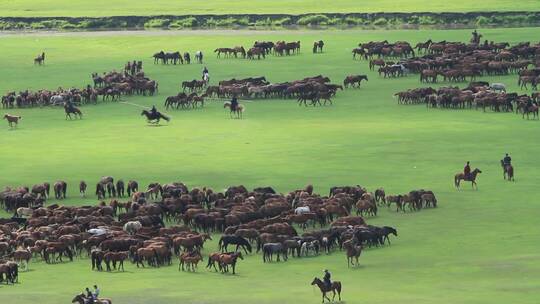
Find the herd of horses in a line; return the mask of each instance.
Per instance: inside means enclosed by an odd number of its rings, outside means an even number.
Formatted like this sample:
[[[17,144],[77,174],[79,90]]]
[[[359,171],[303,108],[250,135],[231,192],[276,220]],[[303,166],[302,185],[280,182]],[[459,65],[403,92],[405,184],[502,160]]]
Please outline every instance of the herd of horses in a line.
[[[418,44],[413,48],[408,41],[399,41],[392,44],[385,40],[358,44],[357,48],[353,49],[353,60],[357,55],[369,61],[369,66],[371,70],[378,68],[379,74],[385,77],[397,77],[412,73],[419,73],[421,82],[436,83],[441,76],[444,81],[455,82],[474,81],[477,77],[485,75],[492,76],[506,75],[510,73],[519,73],[519,85],[525,89],[529,83],[535,90],[540,80],[540,43],[533,45],[529,42],[522,42],[512,46],[506,42],[497,43],[493,42],[478,43],[474,42],[468,43],[443,41],[437,42],[430,40]],[[387,61],[392,58],[398,62]],[[527,69],[532,65],[534,69]],[[414,49],[418,50],[416,55]]]
[[[529,119],[530,115],[534,118],[538,118],[540,97],[540,93],[536,92],[530,95],[514,93],[493,89],[494,85],[486,82],[479,81],[470,83],[467,87],[460,89],[457,87],[443,87],[436,89],[429,87],[411,89],[395,93],[394,96],[398,98],[398,104],[417,104],[424,103],[429,108],[459,109],[472,108],[481,109],[485,112],[487,108],[497,112],[511,112],[515,111],[516,114],[522,114],[522,117]]]
[[[243,46],[225,47],[220,47],[215,49],[214,52],[219,59],[223,55],[224,58],[231,58],[254,59],[256,55],[258,59],[265,58],[268,54],[272,53],[277,56],[292,55],[300,52],[300,41],[292,42],[279,41],[275,42],[269,41],[255,41],[252,47],[247,49]],[[320,40],[313,43],[313,53],[323,53],[324,42]]]
[[[390,243],[390,235],[398,235],[394,227],[367,225],[363,217],[350,215],[356,207],[358,214],[365,214],[364,205],[408,204],[410,208],[435,207],[437,202],[432,191],[416,190],[404,195],[386,196],[382,188],[371,193],[359,185],[332,187],[328,195],[315,194],[311,185],[285,194],[278,193],[270,187],[260,187],[249,191],[243,186],[231,186],[223,192],[215,192],[208,187],[190,189],[180,181],[167,184],[151,183],[143,192],[136,181],[124,182],[105,175],[96,183],[96,193],[100,201],[95,205],[76,207],[45,203],[51,187],[47,182],[30,187],[7,188],[0,193],[0,206],[15,215],[11,218],[0,219],[0,265],[12,262],[26,271],[33,259],[40,259],[49,264],[60,263],[88,256],[92,270],[103,271],[124,270],[124,262],[129,261],[139,267],[160,267],[172,264],[173,258],[178,258],[178,270],[196,271],[198,263],[203,260],[203,249],[207,240],[211,240],[211,233],[222,233],[218,243],[218,251],[208,254],[206,268],[225,273],[236,273],[237,262],[253,252],[262,252],[262,262],[287,261],[290,256],[298,258],[332,253],[337,250],[345,250],[349,267],[357,265],[362,250],[369,247],[376,248]],[[57,181],[53,186],[55,199],[65,199],[68,185],[65,181]],[[0,282],[15,283],[15,278],[9,267],[0,268]],[[80,195],[85,195],[88,186],[82,181],[79,186]],[[317,226],[321,227],[299,235],[298,230]],[[104,202],[107,189],[110,200],[108,204]]]
[[[182,54],[178,51],[172,52],[165,52],[162,50],[152,55],[153,60],[155,65],[161,61],[163,65],[171,63],[174,65],[181,64],[191,64],[191,56],[189,52],[186,52]],[[197,63],[202,64],[203,62],[203,52],[199,50],[195,52],[195,59]]]

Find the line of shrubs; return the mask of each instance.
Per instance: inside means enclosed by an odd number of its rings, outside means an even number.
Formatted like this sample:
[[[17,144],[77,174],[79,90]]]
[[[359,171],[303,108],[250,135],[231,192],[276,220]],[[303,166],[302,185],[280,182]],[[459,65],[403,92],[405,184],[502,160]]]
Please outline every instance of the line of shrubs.
[[[0,30],[68,30],[79,29],[83,30],[96,29],[143,29],[147,28],[162,29],[222,28],[249,27],[348,27],[381,28],[434,27],[462,27],[517,26],[540,26],[540,12],[495,12],[493,13],[382,13],[368,14],[324,14],[294,15],[224,15],[168,16],[125,16],[94,18],[26,18],[22,17],[4,18],[0,17]]]

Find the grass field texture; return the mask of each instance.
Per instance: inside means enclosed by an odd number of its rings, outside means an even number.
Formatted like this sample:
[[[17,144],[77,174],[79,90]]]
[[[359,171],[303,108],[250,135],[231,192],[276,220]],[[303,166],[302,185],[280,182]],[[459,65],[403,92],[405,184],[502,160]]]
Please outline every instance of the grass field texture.
[[[141,108],[133,105],[112,103],[83,107],[84,120],[66,122],[62,109],[52,108],[1,111],[23,115],[22,121],[17,131],[0,124],[0,187],[64,179],[69,183],[68,204],[95,204],[96,198],[79,199],[76,190],[79,180],[85,179],[91,188],[101,175],[137,180],[142,184],[180,180],[192,187],[206,185],[219,190],[235,184],[243,184],[249,187],[270,185],[283,192],[313,183],[317,192],[326,193],[331,185],[360,184],[371,189],[382,186],[391,194],[418,188],[432,189],[437,195],[441,207],[416,213],[398,214],[390,210],[382,210],[377,218],[367,218],[369,224],[396,226],[399,234],[389,247],[366,250],[361,258],[361,267],[348,270],[343,252],[280,263],[263,264],[261,255],[251,255],[239,263],[237,276],[216,274],[200,268],[196,274],[177,272],[177,265],[156,269],[139,269],[126,264],[126,273],[91,273],[89,259],[58,265],[30,264],[31,271],[21,274],[21,284],[13,286],[0,285],[0,303],[66,303],[84,287],[98,282],[106,296],[118,303],[318,303],[321,295],[308,284],[327,267],[344,286],[343,299],[348,303],[537,303],[540,293],[539,235],[536,227],[540,204],[535,197],[538,185],[539,122],[523,120],[514,113],[494,113],[471,110],[428,110],[423,106],[398,106],[392,95],[397,91],[421,86],[416,75],[400,79],[386,80],[369,71],[365,61],[353,61],[350,50],[360,42],[375,40],[468,40],[470,31],[311,31],[307,32],[247,32],[183,33],[178,35],[124,34],[103,35],[15,36],[1,38],[0,91],[81,86],[91,82],[90,73],[121,69],[127,60],[142,59],[148,76],[159,81],[160,93],[154,97],[130,97],[123,100],[141,106],[162,105],[166,96],[176,94],[181,81],[200,77],[202,65],[174,66],[153,65],[150,55],[159,50],[204,51],[213,82],[223,79],[265,75],[272,83],[323,74],[338,83],[348,74],[369,74],[369,81],[361,88],[339,92],[333,106],[301,108],[292,100],[241,101],[247,108],[244,120],[231,120],[219,101],[211,103],[203,109],[187,111],[168,111],[173,121],[161,127],[149,127],[139,115]],[[250,45],[255,40],[283,40],[301,40],[304,46],[301,55],[259,61],[216,59],[211,50],[221,46]],[[512,42],[537,41],[536,29],[483,30],[486,39]],[[461,170],[466,160],[482,170],[478,191],[472,191],[468,183],[459,191],[453,188],[453,175]],[[504,182],[498,161],[506,151],[512,154],[516,169],[516,183]],[[517,76],[484,78],[506,83],[511,91],[517,90]],[[309,46],[313,40],[325,40],[325,53],[313,55]],[[46,66],[34,67],[31,59],[43,50],[48,54]],[[218,248],[215,241],[207,245],[205,254]]]
[[[538,11],[540,7],[540,0],[525,0],[517,2],[509,0],[496,0],[480,2],[476,2],[461,0],[450,1],[436,0],[403,0],[399,1],[389,0],[367,0],[362,1],[344,0],[335,1],[327,0],[279,0],[267,1],[263,0],[241,1],[216,0],[208,1],[183,0],[177,1],[160,0],[148,1],[137,0],[133,1],[125,0],[97,0],[93,1],[77,0],[8,0],[0,2],[0,16],[13,16],[28,17],[45,16],[49,17],[60,16],[72,17],[83,16],[90,17],[136,15],[181,15],[204,14],[295,14],[331,12],[342,13],[405,12],[463,12],[504,11]]]

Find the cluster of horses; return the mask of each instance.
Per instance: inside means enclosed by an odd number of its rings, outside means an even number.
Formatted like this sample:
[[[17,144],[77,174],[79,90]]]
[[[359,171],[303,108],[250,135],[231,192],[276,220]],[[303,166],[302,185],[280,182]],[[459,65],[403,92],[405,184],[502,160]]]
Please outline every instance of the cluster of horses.
[[[512,112],[521,113],[523,118],[531,116],[538,118],[538,109],[539,93],[534,93],[530,96],[525,94],[509,93],[492,89],[494,84],[490,85],[486,82],[474,82],[469,84],[466,88],[460,89],[457,87],[442,87],[436,90],[430,87],[412,89],[394,94],[398,99],[398,103],[403,104],[414,104],[425,103],[427,107],[438,108],[456,109],[473,108],[477,109],[482,108],[484,112],[487,109],[497,112]]]
[[[223,192],[215,192],[207,187],[189,189],[184,183],[177,182],[166,184],[150,183],[145,191],[139,191],[138,183],[132,180],[128,184],[128,200],[120,203],[119,198],[125,197],[123,181],[107,176],[101,178],[96,186],[96,193],[105,188],[111,189],[109,204],[101,200],[97,205],[79,207],[44,204],[51,186],[47,183],[37,184],[30,189],[23,187],[6,190],[0,193],[0,203],[17,216],[0,220],[0,257],[14,261],[26,269],[31,259],[40,259],[51,264],[88,256],[93,270],[124,271],[124,262],[129,261],[139,267],[159,267],[172,264],[175,257],[179,260],[179,270],[196,271],[198,263],[203,260],[202,251],[206,241],[211,240],[210,233],[222,232],[218,245],[219,250],[208,255],[207,268],[235,274],[237,261],[243,259],[240,249],[246,254],[252,253],[254,245],[260,251],[264,262],[272,262],[274,258],[286,260],[290,254],[297,257],[315,255],[343,249],[347,252],[348,263],[354,265],[364,247],[377,247],[389,242],[389,234],[397,235],[395,228],[367,225],[362,217],[350,215],[356,202],[381,198],[380,188],[375,194],[360,186],[347,186],[333,187],[327,197],[313,192],[312,185],[284,194],[277,193],[270,187],[260,187],[249,191],[243,186],[231,186]],[[60,180],[54,186],[56,199],[64,199],[67,183]],[[9,196],[18,193],[30,196],[12,206]],[[303,233],[300,237],[294,225],[302,229],[320,224],[321,229]],[[80,193],[85,194],[86,183],[80,183]],[[103,194],[98,194],[100,200],[104,199]],[[229,251],[229,246],[234,246],[234,251]],[[323,229],[330,222],[330,228]]]
[[[425,53],[421,56],[415,56],[414,50],[408,42],[402,41],[391,44],[386,41],[360,44],[360,47],[353,50],[353,59],[359,54],[369,61],[370,70],[379,66],[379,74],[383,74],[387,77],[396,76],[401,76],[410,72],[420,74],[420,82],[437,82],[438,78],[442,77],[444,81],[455,82],[463,82],[468,79],[472,81],[478,76],[487,75],[506,75],[510,73],[516,73],[533,65],[537,66],[540,62],[536,56],[540,49],[540,44],[532,45],[528,42],[521,42],[511,47],[507,42],[497,43],[487,41],[483,44],[441,41],[437,42],[428,41],[416,44],[417,54]],[[523,72],[523,82],[532,84],[538,82],[536,72]],[[400,58],[397,63],[385,61],[387,57]]]
[[[233,79],[220,81],[218,86],[209,86],[206,90],[206,95],[210,97],[227,98],[234,96],[245,98],[261,99],[272,98],[297,98],[298,103],[307,105],[307,101],[311,101],[311,105],[322,105],[321,101],[332,104],[331,98],[334,97],[338,89],[343,89],[343,85],[331,84],[329,78],[321,75],[309,77],[299,80],[280,83],[269,83],[265,77],[253,77],[242,79]],[[358,86],[362,78],[352,77],[347,81],[347,85]]]
[[[175,65],[180,64],[191,64],[191,56],[189,52],[186,52],[182,54],[178,51],[172,52],[165,52],[162,50],[152,55],[155,64],[162,62],[162,64],[167,64],[171,63]],[[195,59],[197,63],[202,64],[203,60],[203,55],[202,51],[195,51]]]
[[[244,59],[259,59],[264,58],[272,52],[275,56],[280,56],[296,54],[300,52],[300,41],[293,42],[277,41],[276,43],[269,41],[256,41],[251,48],[246,49],[242,46],[226,47],[222,47],[214,49],[214,51],[219,59],[223,53],[225,58],[238,58],[239,56]],[[322,52],[324,43],[321,39],[321,41],[314,42],[313,53]]]
[[[177,95],[169,96],[166,99],[164,105],[168,111],[169,108],[174,108],[179,109],[177,108],[188,109],[197,108],[199,105],[204,108],[204,101],[206,97],[208,97],[206,93],[200,95],[199,96],[197,92],[193,92],[187,95],[185,92],[179,92]]]
[[[532,69],[523,69],[519,71],[518,85],[519,85],[521,89],[528,89],[527,85],[530,84],[533,90],[537,90],[538,89],[538,85],[540,82],[540,66],[536,65],[538,66]]]
[[[130,74],[131,75],[135,75],[138,73],[143,71],[143,65],[142,61],[139,61],[133,60],[133,62],[129,61],[125,64],[124,69],[124,73]]]
[[[143,71],[136,72],[134,76],[126,72],[122,73],[116,71],[112,71],[101,75],[97,73],[92,73],[92,78],[94,85],[93,89],[89,87],[87,88],[93,96],[102,95],[102,100],[108,100],[110,96],[112,101],[119,100],[121,95],[130,95],[137,94],[146,96],[147,95],[151,96],[158,92],[158,82],[145,76]]]
[[[69,102],[76,104],[80,104],[94,102],[97,100],[97,94],[90,87],[90,94],[89,92],[89,88],[84,88],[80,89],[76,88],[64,89],[61,87],[54,91],[48,90],[39,90],[35,92],[29,90],[21,91],[17,93],[14,91],[8,92],[2,96],[2,108],[25,108],[32,107],[55,106],[63,105],[64,103]]]

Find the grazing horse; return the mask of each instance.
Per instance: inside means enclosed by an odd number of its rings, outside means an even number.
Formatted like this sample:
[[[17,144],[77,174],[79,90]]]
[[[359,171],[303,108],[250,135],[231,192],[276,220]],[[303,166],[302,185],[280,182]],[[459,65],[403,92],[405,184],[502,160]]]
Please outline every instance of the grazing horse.
[[[17,116],[8,114],[5,114],[3,118],[7,120],[10,127],[13,128],[15,124],[15,128],[18,124],[18,121],[22,118],[21,116]]]
[[[76,107],[72,105],[68,105],[67,103],[64,104],[64,108],[66,115],[66,120],[67,120],[69,116],[70,121],[72,119],[71,114],[74,114],[75,118],[77,118],[77,115],[79,119],[82,119],[82,112]]]
[[[353,241],[351,240],[350,240],[343,243],[343,246],[346,250],[347,257],[348,267],[353,266],[355,265],[354,261],[353,263],[353,257],[356,261],[356,265],[357,266],[359,266],[359,262],[358,260],[363,248],[362,245],[355,245]]]
[[[34,64],[37,64],[42,65],[44,63],[45,59],[45,54],[43,51],[42,54],[37,56],[38,57],[34,58]]]
[[[326,295],[327,292],[333,292],[333,296],[332,301],[334,301],[336,293],[336,290],[339,298],[339,301],[341,301],[341,296],[340,296],[342,288],[341,282],[339,281],[333,281],[329,289],[326,285],[325,285],[323,281],[318,278],[314,278],[312,282],[311,281],[311,285],[317,285],[319,288],[322,294],[322,304],[326,298],[330,303],[330,300]]]
[[[455,186],[455,187],[459,188],[460,186],[460,181],[462,180],[466,181],[470,181],[473,189],[474,189],[476,185],[476,189],[478,189],[477,184],[475,180],[478,174],[483,172],[480,169],[476,168],[469,174],[471,175],[467,177],[461,172],[456,174],[454,178]]]
[[[224,104],[224,108],[229,108],[230,110],[230,117],[233,118],[233,113],[236,114],[236,118],[242,119],[243,111],[244,113],[245,108],[243,105],[239,104],[237,105],[236,109],[233,110],[231,107],[231,103],[229,102],[225,102]]]
[[[168,123],[170,120],[170,118],[158,112],[156,114],[152,114],[151,112],[147,110],[144,110],[141,112],[141,116],[146,116],[147,120],[148,123],[155,124],[159,124],[160,120],[163,119],[167,121]]]
[[[503,177],[506,181],[506,179],[509,181],[514,181],[514,170],[512,165],[511,164],[505,165],[503,160],[501,160],[501,166],[503,169]]]
[[[252,249],[251,245],[248,240],[240,236],[232,235],[223,235],[220,239],[218,245],[219,245],[219,249],[223,252],[227,251],[227,248],[229,244],[236,245],[236,250],[237,252],[240,247],[247,253],[251,253]]]
[[[77,295],[72,299],[72,303],[87,304],[93,303],[98,304],[112,304],[112,300],[104,298],[98,298],[96,301],[92,302],[92,300],[88,298],[83,294],[82,293],[78,295]]]
[[[322,53],[323,51],[324,42],[321,40],[317,41],[316,40],[313,44],[313,53],[317,53],[318,52]]]
[[[287,253],[287,247],[283,246],[283,244],[281,243],[267,243],[263,245],[263,262],[272,262],[273,258],[273,255],[276,254],[277,256],[277,260],[279,263],[280,259],[280,256],[283,255],[284,262],[285,260],[286,262],[288,258]]]

